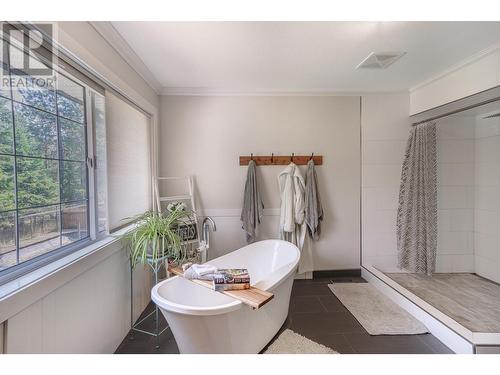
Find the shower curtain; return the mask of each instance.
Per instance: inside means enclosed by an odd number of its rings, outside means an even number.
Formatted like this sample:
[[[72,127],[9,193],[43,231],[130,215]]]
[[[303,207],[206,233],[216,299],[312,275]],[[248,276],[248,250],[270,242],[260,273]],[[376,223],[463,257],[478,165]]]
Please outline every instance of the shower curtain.
[[[436,124],[431,122],[414,126],[411,130],[406,149],[405,157],[402,169],[397,218],[397,231],[398,265],[403,270],[430,275],[435,271],[437,240],[437,187]]]

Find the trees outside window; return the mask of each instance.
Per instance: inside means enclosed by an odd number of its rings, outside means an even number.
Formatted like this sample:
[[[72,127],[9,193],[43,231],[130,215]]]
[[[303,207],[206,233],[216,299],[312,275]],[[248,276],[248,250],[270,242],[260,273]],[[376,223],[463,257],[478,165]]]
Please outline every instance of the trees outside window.
[[[45,254],[49,252],[89,237],[89,192],[87,158],[86,88],[62,73],[55,73],[53,79],[55,85],[51,87],[27,86],[5,87],[5,82],[20,82],[16,80],[4,80],[0,94],[0,271]],[[3,61],[4,77],[6,73],[13,77],[25,79],[21,72],[10,69],[7,61]]]

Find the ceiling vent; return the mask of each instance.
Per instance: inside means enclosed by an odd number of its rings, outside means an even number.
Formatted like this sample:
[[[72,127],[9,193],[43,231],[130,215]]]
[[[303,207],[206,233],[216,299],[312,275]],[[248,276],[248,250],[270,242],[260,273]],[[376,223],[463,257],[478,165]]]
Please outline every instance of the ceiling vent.
[[[407,53],[405,52],[378,52],[380,53],[371,52],[355,69],[385,69],[391,65]]]

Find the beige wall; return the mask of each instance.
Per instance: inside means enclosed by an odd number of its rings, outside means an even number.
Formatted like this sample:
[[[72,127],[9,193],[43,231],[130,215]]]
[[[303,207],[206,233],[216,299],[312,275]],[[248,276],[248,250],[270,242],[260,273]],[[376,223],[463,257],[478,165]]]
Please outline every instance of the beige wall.
[[[319,182],[325,213],[321,240],[314,245],[314,265],[316,270],[359,268],[360,240],[360,98],[356,96],[345,97],[327,96],[232,96],[164,96],[161,103],[160,156],[160,174],[164,176],[195,175],[201,206],[205,214],[213,217],[217,224],[217,231],[212,235],[210,257],[216,257],[245,245],[244,233],[239,219],[241,208],[246,169],[238,164],[238,155],[270,155],[273,151],[276,155],[305,154],[313,153],[324,155],[324,165],[317,168]],[[279,195],[277,177],[284,166],[267,166],[259,168],[260,185],[266,210],[260,238],[278,238]]]
[[[473,59],[466,63],[449,70],[448,72],[434,79],[411,90],[410,99],[410,114],[412,115],[433,108],[500,85],[500,48],[496,48]]]

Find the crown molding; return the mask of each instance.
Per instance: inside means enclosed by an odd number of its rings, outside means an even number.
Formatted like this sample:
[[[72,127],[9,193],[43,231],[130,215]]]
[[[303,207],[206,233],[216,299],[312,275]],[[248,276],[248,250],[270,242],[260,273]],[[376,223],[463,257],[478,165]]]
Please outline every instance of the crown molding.
[[[194,87],[164,87],[161,92],[161,96],[356,96],[374,94],[391,94],[405,92],[409,92],[406,90],[390,90],[386,91],[374,90],[330,90],[326,89],[310,90],[271,89],[224,90]]]
[[[158,80],[132,48],[116,29],[113,26],[111,22],[105,21],[90,21],[89,23],[127,63],[138,75],[142,77],[149,86],[159,95],[162,91],[162,86]]]
[[[426,86],[447,76],[481,59],[487,56],[500,50],[500,43],[491,46],[451,66],[447,69],[418,84],[413,86],[409,90],[410,93]]]

